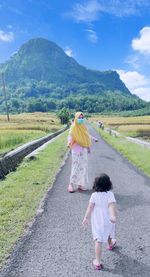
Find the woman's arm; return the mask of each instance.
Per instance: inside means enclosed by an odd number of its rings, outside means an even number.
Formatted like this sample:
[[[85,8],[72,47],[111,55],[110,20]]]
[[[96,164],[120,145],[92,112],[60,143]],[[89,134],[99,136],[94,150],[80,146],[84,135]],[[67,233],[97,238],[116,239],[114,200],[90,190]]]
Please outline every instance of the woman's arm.
[[[70,147],[72,146],[73,142],[72,136],[70,134],[68,137],[67,146]]]
[[[90,136],[92,141],[97,142],[98,142],[98,139],[91,135]]]
[[[89,204],[86,211],[82,224],[84,225],[88,225],[88,219],[92,212],[95,204],[93,203],[89,203]]]

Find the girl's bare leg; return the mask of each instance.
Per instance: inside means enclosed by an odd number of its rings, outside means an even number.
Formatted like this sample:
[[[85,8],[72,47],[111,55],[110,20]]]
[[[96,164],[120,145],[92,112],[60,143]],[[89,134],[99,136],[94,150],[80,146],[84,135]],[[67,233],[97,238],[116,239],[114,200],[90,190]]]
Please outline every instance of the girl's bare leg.
[[[116,243],[116,239],[112,239],[109,235],[108,242],[108,248],[106,249],[111,250],[113,250],[114,246],[115,248]]]
[[[109,235],[108,240],[108,245],[111,245],[112,244],[112,240]]]
[[[101,263],[102,249],[102,243],[101,243],[96,240],[95,243],[95,263],[96,265],[100,265]]]

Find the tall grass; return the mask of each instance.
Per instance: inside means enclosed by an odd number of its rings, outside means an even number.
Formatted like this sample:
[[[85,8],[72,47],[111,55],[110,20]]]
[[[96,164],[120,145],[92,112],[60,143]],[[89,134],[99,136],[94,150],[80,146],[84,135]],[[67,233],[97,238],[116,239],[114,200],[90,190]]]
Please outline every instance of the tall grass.
[[[1,130],[0,133],[0,153],[7,152],[7,150],[12,149],[17,145],[19,145],[34,139],[37,138],[41,137],[45,135],[45,132],[41,131],[37,131],[19,130]]]
[[[0,116],[0,154],[3,154],[31,140],[44,136],[48,133],[52,133],[58,131],[62,126],[54,113],[28,113],[26,114],[10,115],[10,122],[7,122],[6,117],[7,116],[1,115]]]

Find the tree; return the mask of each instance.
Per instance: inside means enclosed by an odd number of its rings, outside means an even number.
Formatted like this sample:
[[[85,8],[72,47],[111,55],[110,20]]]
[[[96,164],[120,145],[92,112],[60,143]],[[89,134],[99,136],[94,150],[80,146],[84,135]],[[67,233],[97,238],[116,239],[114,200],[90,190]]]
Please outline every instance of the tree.
[[[61,124],[67,124],[69,121],[70,117],[69,110],[67,108],[63,108],[57,112],[57,115],[60,120],[61,120]]]

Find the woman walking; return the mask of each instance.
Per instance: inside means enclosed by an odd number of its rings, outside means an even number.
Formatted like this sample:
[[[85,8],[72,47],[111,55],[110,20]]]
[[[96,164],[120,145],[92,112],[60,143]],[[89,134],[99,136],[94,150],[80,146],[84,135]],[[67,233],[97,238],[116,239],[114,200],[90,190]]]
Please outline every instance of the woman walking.
[[[85,120],[84,116],[82,112],[78,112],[75,114],[75,118],[70,130],[68,140],[68,146],[71,148],[72,152],[72,167],[71,171],[70,182],[68,188],[68,192],[72,193],[76,191],[78,189],[84,191],[86,190],[86,188],[88,181],[88,153],[90,153],[91,140],[98,141],[96,138],[90,136],[87,129],[85,125]]]

